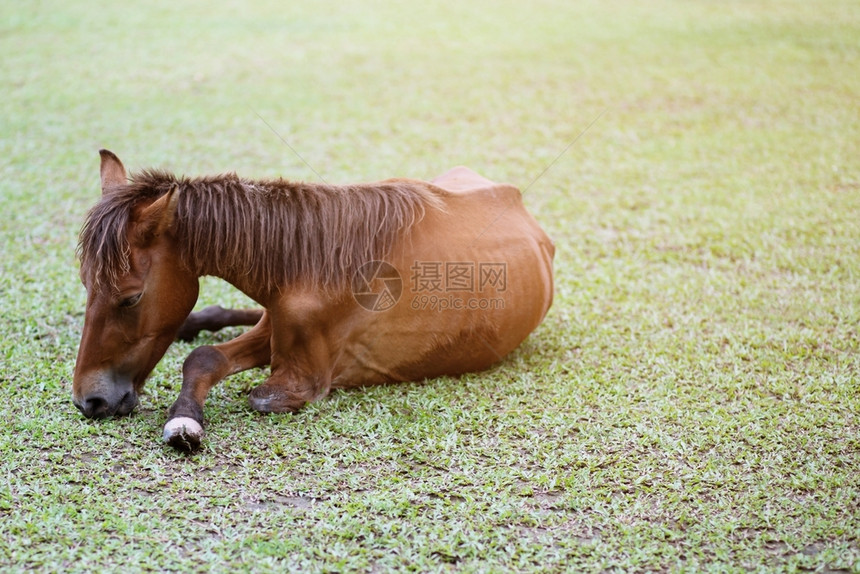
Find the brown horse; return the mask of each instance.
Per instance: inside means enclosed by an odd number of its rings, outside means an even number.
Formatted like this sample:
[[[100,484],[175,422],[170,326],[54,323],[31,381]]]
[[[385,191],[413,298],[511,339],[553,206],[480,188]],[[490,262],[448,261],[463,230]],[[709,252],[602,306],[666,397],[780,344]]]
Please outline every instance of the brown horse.
[[[272,365],[268,380],[250,392],[250,405],[260,412],[293,412],[335,389],[422,379],[486,369],[517,347],[544,317],[551,303],[553,244],[523,206],[517,188],[496,184],[465,168],[456,168],[430,182],[402,179],[347,186],[239,179],[235,174],[191,179],[148,170],[128,178],[122,163],[112,152],[101,150],[101,200],[89,213],[80,235],[81,278],[87,290],[87,306],[73,383],[73,402],[87,418],[129,414],[135,408],[145,380],[177,335],[193,336],[197,330],[258,320],[253,328],[228,343],[197,348],[184,360],[182,390],[169,412],[163,439],[177,448],[195,449],[202,439],[203,404],[211,388],[226,376],[251,368]],[[229,312],[212,308],[188,317],[198,297],[198,279],[207,274],[225,279],[261,305],[265,311]]]

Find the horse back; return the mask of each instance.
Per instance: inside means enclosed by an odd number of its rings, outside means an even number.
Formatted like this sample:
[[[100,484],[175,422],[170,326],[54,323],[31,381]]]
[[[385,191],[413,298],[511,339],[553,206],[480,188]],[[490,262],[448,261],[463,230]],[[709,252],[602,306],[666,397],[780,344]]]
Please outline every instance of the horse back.
[[[433,179],[430,183],[451,193],[462,193],[477,192],[483,190],[489,190],[499,186],[498,184],[482,176],[470,169],[464,166],[458,166]]]

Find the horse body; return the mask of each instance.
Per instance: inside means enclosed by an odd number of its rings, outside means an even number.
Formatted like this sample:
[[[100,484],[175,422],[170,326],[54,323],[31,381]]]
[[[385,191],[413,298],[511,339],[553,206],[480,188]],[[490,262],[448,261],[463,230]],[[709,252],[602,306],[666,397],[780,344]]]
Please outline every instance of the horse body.
[[[541,321],[552,300],[552,244],[524,208],[517,188],[497,185],[464,168],[459,168],[432,182],[451,193],[445,196],[444,210],[429,211],[411,230],[410,237],[390,259],[391,265],[407,274],[401,301],[388,312],[369,313],[358,307],[359,320],[351,326],[333,375],[333,387],[346,387],[458,374],[486,369],[516,348]],[[481,269],[492,269],[505,274],[504,285],[481,285]],[[441,274],[437,282],[422,289],[421,265]],[[460,285],[452,285],[452,271],[462,274]]]
[[[196,302],[199,275],[217,275],[255,299],[265,309],[254,327],[230,342],[196,348],[183,363],[183,387],[169,414],[164,439],[180,448],[196,449],[202,436],[203,404],[210,388],[226,376],[250,368],[272,365],[267,381],[250,392],[249,403],[261,412],[293,412],[331,390],[484,370],[516,348],[543,318],[551,303],[553,244],[523,207],[518,189],[494,183],[465,168],[457,168],[430,182],[400,179],[344,188],[214,178],[190,181],[155,172],[138,175],[128,184],[121,162],[111,152],[102,151],[102,201],[90,214],[81,235],[81,277],[88,291],[87,309],[73,385],[74,402],[87,417],[129,413],[144,382]],[[260,211],[255,203],[290,202],[273,218],[274,203]],[[230,194],[235,196],[230,208],[211,206]],[[249,226],[255,227],[250,248],[239,244],[249,237]],[[222,225],[207,235],[200,227]],[[195,204],[194,193],[209,198]]]

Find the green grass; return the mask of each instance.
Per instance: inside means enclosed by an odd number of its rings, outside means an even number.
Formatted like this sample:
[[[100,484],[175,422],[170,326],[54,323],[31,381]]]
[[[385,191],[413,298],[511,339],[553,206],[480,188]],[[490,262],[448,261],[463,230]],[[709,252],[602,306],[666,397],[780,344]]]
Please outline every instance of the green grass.
[[[860,571],[860,4],[850,1],[487,2],[314,2],[155,2],[132,6],[75,2],[7,3],[0,8],[0,246],[0,567],[5,571],[475,571]],[[136,415],[120,420],[85,421],[70,403],[71,378],[86,301],[74,258],[77,230],[98,193],[98,148],[116,151],[131,169],[158,166],[189,174],[234,170],[245,176],[352,182],[403,176],[430,178],[458,163],[525,189],[525,202],[557,243],[556,300],[544,324],[508,359],[490,372],[334,395],[294,416],[261,416],[251,411],[244,396],[266,373],[243,373],[212,391],[204,452],[188,458],[160,445],[161,425],[179,386],[179,365],[194,346],[176,343],[154,373]],[[200,304],[248,304],[228,286],[206,279]],[[198,341],[226,340],[237,330]]]

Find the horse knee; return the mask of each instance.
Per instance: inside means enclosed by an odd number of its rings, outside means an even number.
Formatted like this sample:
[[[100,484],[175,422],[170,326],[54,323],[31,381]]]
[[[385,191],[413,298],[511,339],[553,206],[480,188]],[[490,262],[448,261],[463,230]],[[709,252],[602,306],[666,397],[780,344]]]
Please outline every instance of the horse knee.
[[[196,381],[201,378],[210,379],[214,376],[216,381],[223,377],[222,373],[228,366],[227,358],[216,348],[212,346],[201,346],[193,350],[184,361],[183,366],[183,377],[185,381]]]
[[[280,389],[267,388],[265,384],[252,389],[248,399],[251,407],[255,410],[262,413],[294,413],[298,411],[309,402],[307,399],[293,394]]]
[[[305,380],[298,384],[294,382],[287,384],[271,379],[265,383],[253,389],[249,395],[249,402],[252,408],[263,413],[295,413],[308,403],[322,398],[328,394],[328,385],[320,380]]]

